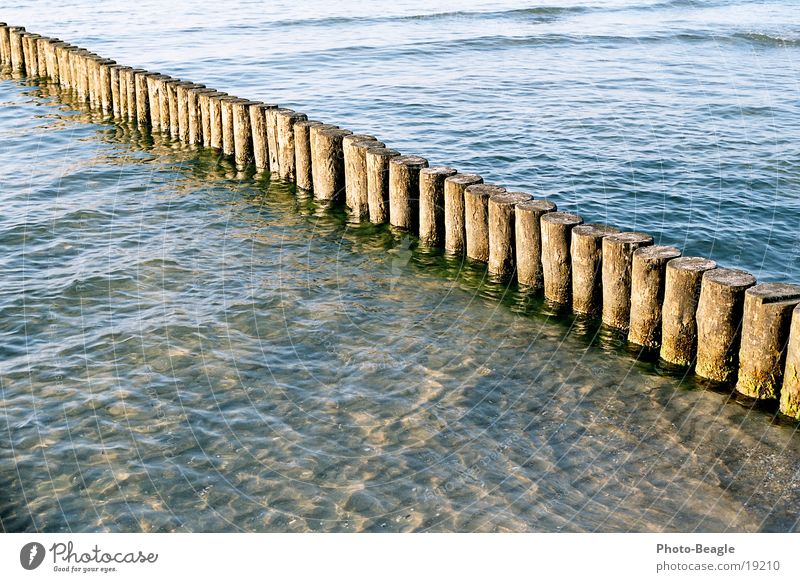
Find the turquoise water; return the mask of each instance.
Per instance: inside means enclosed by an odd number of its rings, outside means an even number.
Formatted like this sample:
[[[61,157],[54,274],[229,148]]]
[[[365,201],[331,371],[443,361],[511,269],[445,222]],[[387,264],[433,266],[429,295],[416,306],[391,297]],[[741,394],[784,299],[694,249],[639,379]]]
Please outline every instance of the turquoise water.
[[[237,172],[223,159],[102,119],[53,89],[5,77],[0,80],[0,253],[5,283],[0,293],[0,456],[0,519],[6,531],[781,531],[799,529],[797,427],[645,362],[594,324],[550,313],[540,300],[488,280],[480,267],[417,248],[413,239],[321,209],[286,186]],[[390,146],[549,198],[588,219],[651,232],[658,240],[754,273],[762,280],[798,280],[798,49],[797,3],[608,3],[549,5],[399,2],[383,9],[318,3],[185,5],[167,14],[159,3],[143,2],[129,15],[127,4],[43,3],[4,10],[0,17],[117,59],[252,98],[276,101],[359,132],[373,133]]]

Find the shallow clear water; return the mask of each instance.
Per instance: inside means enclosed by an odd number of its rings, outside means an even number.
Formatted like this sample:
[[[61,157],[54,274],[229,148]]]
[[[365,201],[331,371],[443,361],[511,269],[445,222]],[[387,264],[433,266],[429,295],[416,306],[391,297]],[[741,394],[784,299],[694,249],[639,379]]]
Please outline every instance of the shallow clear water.
[[[284,185],[241,174],[212,154],[147,136],[82,109],[54,89],[0,79],[0,264],[0,398],[0,519],[5,530],[90,531],[554,531],[786,531],[800,528],[799,443],[796,426],[637,359],[620,341],[587,322],[549,312],[538,299],[488,280],[480,268],[421,249],[409,238],[370,225],[349,225],[344,214],[317,208]],[[764,280],[798,280],[798,50],[797,3],[677,3],[534,6],[515,3],[398,2],[382,9],[326,3],[192,5],[167,15],[157,2],[139,2],[133,15],[123,3],[42,3],[3,10],[2,19],[79,44],[126,64],[141,65],[249,97],[279,102],[357,131],[370,131],[398,149],[483,175],[487,180],[548,196],[587,219],[650,231],[663,241],[750,270]]]

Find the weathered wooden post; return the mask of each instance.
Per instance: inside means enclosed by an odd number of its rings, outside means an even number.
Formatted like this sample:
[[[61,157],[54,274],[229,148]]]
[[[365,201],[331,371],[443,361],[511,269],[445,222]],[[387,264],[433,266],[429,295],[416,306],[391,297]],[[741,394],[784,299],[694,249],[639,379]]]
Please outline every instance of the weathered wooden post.
[[[121,106],[120,86],[119,77],[120,69],[123,68],[119,65],[110,65],[108,69],[109,75],[109,80],[111,96],[111,110],[113,117],[119,119],[121,116],[120,112]]]
[[[322,122],[314,120],[302,120],[295,123],[294,127],[295,145],[295,161],[296,183],[298,188],[305,191],[309,191],[313,189],[313,180],[310,136],[311,128],[323,125]],[[264,140],[264,152],[265,156],[264,165],[264,169],[268,169],[269,165],[268,144],[266,129],[266,125],[264,125],[265,129]]]
[[[99,108],[106,114],[112,113],[112,101],[111,68],[116,66],[116,62],[110,59],[102,59],[98,62],[99,100]]]
[[[192,145],[202,145],[202,123],[199,100],[199,96],[204,93],[209,94],[213,94],[217,92],[213,89],[208,88],[201,84],[195,84],[187,88],[186,96],[188,127],[188,143]],[[234,110],[231,109],[231,115]]]
[[[454,254],[462,254],[466,249],[465,208],[465,191],[467,187],[484,183],[482,177],[472,174],[457,174],[445,179],[444,186],[445,243],[445,250]]]
[[[573,228],[571,232],[571,245],[570,250],[572,266],[572,308],[575,313],[587,315],[597,315],[602,309],[602,241],[605,236],[619,233],[619,229],[601,224],[581,224]]]
[[[163,77],[160,73],[154,73],[146,76],[146,85],[148,96],[148,107],[151,131],[156,132],[160,130],[160,109],[158,95],[157,81]]]
[[[630,320],[632,256],[635,250],[641,247],[653,245],[653,239],[651,235],[635,232],[624,232],[604,237],[602,243],[602,293],[603,299],[602,320],[606,325],[624,331],[628,331]]]
[[[631,343],[653,349],[659,348],[661,343],[662,307],[664,297],[666,265],[668,261],[680,257],[681,251],[674,247],[668,246],[645,246],[633,252],[632,270],[630,319],[628,339]]]
[[[367,184],[369,215],[371,223],[382,224],[388,222],[389,218],[389,164],[391,159],[401,155],[399,151],[388,148],[375,147],[366,149]]]
[[[786,352],[787,353],[780,398],[780,411],[785,415],[800,420],[800,305],[793,310],[790,334]]]
[[[0,63],[5,66],[11,66],[11,54],[9,32],[9,26],[4,22],[0,24]]]
[[[281,180],[289,182],[294,182],[296,178],[295,155],[295,145],[294,126],[299,121],[307,121],[307,115],[284,108],[278,108],[276,114],[277,140],[279,159],[279,176]]]
[[[169,111],[169,135],[175,139],[179,139],[180,135],[179,116],[179,106],[177,94],[179,84],[184,82],[178,79],[171,79],[165,83],[165,90],[167,98],[167,107]]]
[[[23,58],[25,66],[25,72],[28,77],[38,77],[38,63],[37,40],[40,35],[33,33],[26,32],[22,37],[23,41]]]
[[[419,237],[422,244],[431,247],[443,247],[445,238],[444,194],[445,180],[457,174],[456,170],[449,167],[438,166],[420,169],[419,178],[420,198],[419,205]]]
[[[228,97],[227,93],[220,92],[209,95],[209,114],[210,136],[210,147],[220,150],[222,149],[223,130],[222,123],[222,101]]]
[[[696,316],[698,334],[697,347],[697,357],[695,371],[697,375],[719,382],[730,382],[735,378],[738,367],[738,356],[745,290],[756,284],[756,278],[746,272],[733,269],[716,268],[705,272],[702,277],[701,290]]]
[[[352,133],[348,130],[340,129],[333,127],[322,125],[311,128],[312,169],[314,198],[318,200],[338,203],[343,194],[344,186],[344,170],[342,146],[343,137]]]
[[[55,50],[57,63],[59,74],[59,85],[63,88],[68,89],[72,87],[72,83],[70,65],[70,52],[75,48],[70,43],[62,42],[56,45]]]
[[[146,71],[136,69],[134,74],[136,105],[136,118],[138,126],[141,128],[148,126],[150,120],[147,81],[147,77],[152,74]]]
[[[549,212],[542,215],[540,220],[542,252],[541,256],[545,298],[553,302],[566,305],[571,303],[572,265],[570,254],[571,244],[571,232],[573,228],[583,223],[583,219],[577,214],[566,212]]]
[[[250,119],[252,134],[254,164],[257,171],[264,171],[269,169],[269,158],[268,139],[266,127],[266,110],[278,108],[276,104],[255,103],[249,106]]]
[[[200,140],[204,147],[211,147],[212,141],[212,127],[215,121],[222,121],[218,117],[214,117],[214,111],[213,98],[226,95],[225,93],[213,90],[198,92],[198,104],[200,120],[200,129],[201,133]],[[219,136],[221,140],[221,127]],[[188,105],[187,107],[187,118],[188,116]]]
[[[58,65],[57,51],[59,47],[64,45],[65,43],[57,39],[48,39],[46,45],[46,63],[47,75],[53,83],[60,85],[60,75]]]
[[[18,73],[25,73],[25,66],[23,46],[22,36],[25,32],[25,27],[8,27],[9,37],[9,47],[11,66],[13,72]]]
[[[170,86],[179,80],[166,75],[157,78],[155,85],[157,86],[159,114],[159,131],[167,136],[171,133],[171,116],[169,96]]]
[[[418,228],[419,202],[419,173],[422,168],[428,167],[428,161],[420,156],[408,155],[395,156],[389,160],[389,223],[396,228],[416,233]]]
[[[669,261],[666,266],[664,299],[662,313],[662,335],[660,355],[661,359],[674,365],[691,366],[694,361],[697,348],[697,335],[696,312],[701,290],[702,274],[716,267],[716,262],[700,257],[680,257]]]
[[[36,40],[36,51],[38,59],[37,67],[39,76],[50,78],[51,82],[52,80],[48,72],[48,55],[50,48],[51,39],[49,37],[39,36]]]
[[[241,100],[237,97],[229,96],[221,100],[222,138],[222,150],[223,154],[230,156],[234,155],[235,151],[235,147],[233,127],[233,103]]]
[[[781,283],[764,283],[748,288],[745,292],[739,362],[738,378],[736,388],[739,393],[760,400],[778,400],[782,381],[793,310],[800,302],[800,286]]]
[[[269,159],[269,170],[271,174],[278,176],[280,171],[280,161],[278,143],[277,114],[279,106],[265,110],[265,122],[267,134],[267,139]]]
[[[544,214],[557,211],[556,205],[549,201],[535,199],[517,204],[515,211],[515,243],[517,278],[518,282],[521,286],[536,289],[542,289],[544,285],[542,258],[541,219]]]
[[[488,202],[489,249],[488,262],[488,273],[502,277],[509,277],[514,274],[516,262],[515,243],[515,209],[517,205],[534,199],[531,195],[523,192],[508,192],[490,196]]]
[[[351,134],[343,138],[343,150],[345,185],[345,206],[359,219],[364,213],[368,213],[368,208],[366,190],[366,166],[363,148],[357,149],[354,144],[360,142],[378,144],[377,140],[373,135],[359,134]],[[360,203],[362,199],[365,203],[362,208]]]
[[[259,102],[244,100],[239,100],[233,103],[233,117],[234,147],[235,163],[237,167],[241,169],[253,162],[253,156],[252,129],[250,115],[250,110],[251,106],[259,105]]]

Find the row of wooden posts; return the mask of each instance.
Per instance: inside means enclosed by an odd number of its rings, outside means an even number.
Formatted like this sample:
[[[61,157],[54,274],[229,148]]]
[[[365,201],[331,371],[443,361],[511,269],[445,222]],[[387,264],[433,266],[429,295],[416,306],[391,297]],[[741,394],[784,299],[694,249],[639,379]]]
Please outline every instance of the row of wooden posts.
[[[756,282],[755,277],[743,271],[718,267],[714,261],[699,257],[683,257],[676,247],[654,245],[653,236],[600,224],[586,224],[578,214],[559,211],[554,203],[483,182],[482,177],[441,166],[431,167],[423,157],[401,154],[370,135],[356,134],[278,105],[238,98],[198,84],[118,64],[77,46],[0,23],[0,57],[4,66],[31,77],[49,79],[104,113],[190,144],[221,150],[241,167],[254,164],[255,168],[312,193],[317,201],[346,204],[355,218],[390,225],[419,235],[420,243],[486,263],[492,276],[515,277],[520,285],[543,292],[546,299],[584,315],[601,317],[604,324],[626,333],[629,342],[657,351],[665,362],[694,369],[700,377],[736,385],[737,391],[759,400],[779,400],[781,413],[800,419],[800,285]]]

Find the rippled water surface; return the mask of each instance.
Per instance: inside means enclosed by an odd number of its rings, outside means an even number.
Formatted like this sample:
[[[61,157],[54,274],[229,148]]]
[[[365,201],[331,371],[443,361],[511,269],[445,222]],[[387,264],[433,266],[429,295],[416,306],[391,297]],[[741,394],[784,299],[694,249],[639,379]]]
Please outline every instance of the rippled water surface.
[[[553,313],[537,298],[487,279],[482,268],[417,247],[415,240],[382,227],[349,224],[343,212],[319,208],[290,187],[236,170],[213,154],[163,140],[90,112],[53,87],[0,77],[0,397],[0,524],[6,531],[783,531],[800,529],[800,442],[794,425],[645,361],[596,324]],[[201,82],[241,96],[278,102],[359,132],[373,133],[392,146],[550,199],[588,219],[652,232],[658,240],[753,272],[762,280],[799,280],[800,2],[485,3],[400,1],[387,5],[317,2],[187,4],[169,9],[157,2],[47,2],[3,9],[0,19],[65,39],[122,62]]]

